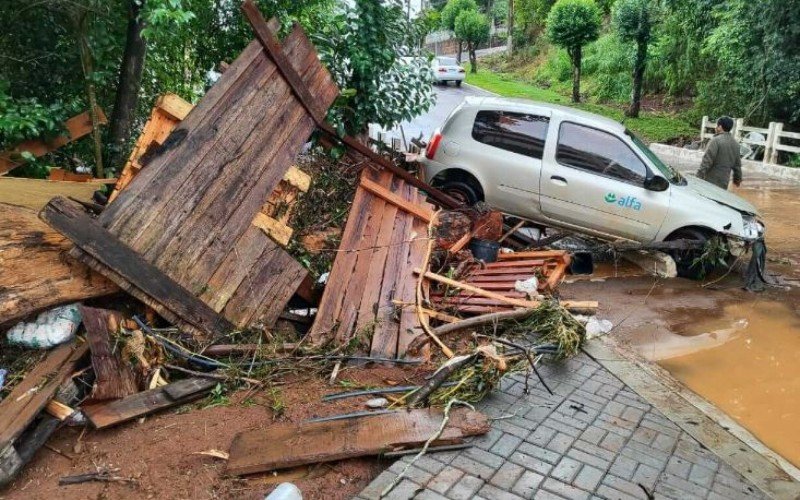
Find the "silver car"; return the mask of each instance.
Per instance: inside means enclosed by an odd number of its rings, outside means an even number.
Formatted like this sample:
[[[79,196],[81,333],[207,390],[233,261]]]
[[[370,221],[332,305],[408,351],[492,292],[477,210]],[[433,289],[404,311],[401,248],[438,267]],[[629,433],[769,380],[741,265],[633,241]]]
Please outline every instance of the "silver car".
[[[524,100],[487,97],[468,97],[432,136],[422,161],[424,177],[431,184],[468,203],[483,200],[505,213],[548,226],[578,231],[611,241],[621,239],[647,243],[680,239],[706,240],[714,234],[723,234],[741,242],[763,237],[764,226],[758,221],[755,207],[738,196],[692,176],[685,177],[664,163],[639,139],[618,122],[576,109]],[[678,262],[679,274],[691,275],[691,262]]]
[[[465,78],[465,69],[461,66],[460,66],[455,58],[438,56],[433,58],[432,67],[434,83],[441,83],[446,84],[450,81],[454,82],[459,87]]]

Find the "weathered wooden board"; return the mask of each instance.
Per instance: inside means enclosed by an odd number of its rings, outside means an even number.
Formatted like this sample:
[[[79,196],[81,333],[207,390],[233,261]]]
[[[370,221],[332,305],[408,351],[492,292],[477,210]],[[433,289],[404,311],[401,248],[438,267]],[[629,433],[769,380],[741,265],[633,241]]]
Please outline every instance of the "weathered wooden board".
[[[90,112],[86,111],[67,120],[64,125],[67,131],[67,135],[62,135],[48,141],[39,139],[25,141],[19,144],[9,151],[0,152],[0,175],[1,175],[27,162],[20,156],[21,152],[28,152],[38,157],[53,151],[70,142],[78,139],[90,133],[93,129]],[[107,119],[102,109],[96,108],[98,119],[100,124],[107,124]]]
[[[111,334],[116,333],[123,318],[120,312],[82,306],[79,306],[83,323],[87,333],[87,340],[91,353],[91,360],[95,375],[95,381],[90,397],[94,400],[115,399],[125,397],[138,392],[138,383],[135,375],[129,363],[122,359],[119,349],[114,349]]]
[[[270,194],[280,182],[316,125],[258,40],[249,45],[150,158],[147,164],[97,220],[107,233],[154,268],[228,320],[236,328],[245,328],[257,322],[268,324],[275,320],[305,276],[305,269],[251,223]],[[303,31],[298,27],[280,44],[266,25],[259,28],[260,36],[266,30],[323,110],[329,108],[339,91]],[[120,272],[125,263],[90,251],[80,241],[79,250],[91,254],[79,256],[83,261],[101,261],[90,264],[113,280],[129,282],[124,288],[156,309],[164,317],[197,334],[219,333],[207,323],[197,324],[182,317],[182,313],[151,294],[129,273]]]
[[[356,457],[374,455],[395,449],[416,447],[424,443],[434,435],[442,424],[443,411],[434,409],[420,409],[347,419],[321,422],[276,424],[261,430],[248,431],[238,434],[232,443],[226,471],[230,474],[241,475]],[[449,420],[442,434],[434,443],[438,445],[457,443],[465,437],[483,434],[489,431],[490,426],[487,418],[480,413],[463,408],[451,410]]]
[[[21,178],[2,176],[0,180],[0,199],[4,203],[30,208],[38,211],[43,207],[53,198],[57,196],[71,197],[88,202],[92,200],[92,196],[95,190],[100,189],[100,185],[93,183]]]
[[[105,428],[129,421],[148,414],[164,410],[193,400],[202,396],[217,384],[216,380],[205,378],[189,378],[159,388],[141,392],[115,401],[84,406],[82,410],[94,427],[98,429]]]
[[[233,330],[233,325],[219,315],[207,305],[118,240],[81,209],[81,207],[62,198],[55,198],[40,212],[40,217],[57,230],[72,240],[80,249],[91,257],[95,261],[82,260],[99,272],[106,274],[109,278],[130,292],[132,288],[127,288],[127,284],[131,284],[142,293],[153,298],[162,310],[181,319],[187,325],[200,331],[218,335],[222,335]],[[114,273],[106,273],[106,268],[112,268]],[[74,257],[80,258],[83,254],[78,254]]]
[[[65,344],[56,348],[41,362],[0,402],[0,451],[11,445],[22,433],[35,417],[42,411],[64,380],[75,371],[78,364],[88,350],[88,345]]]
[[[363,171],[343,234],[342,240],[311,331],[312,339],[319,344],[333,339],[338,343],[346,343],[355,335],[371,335],[371,355],[384,357],[402,357],[412,337],[420,333],[417,316],[414,312],[416,278],[412,270],[421,264],[427,244],[427,227],[433,211],[422,193],[389,171],[368,168]]]
[[[119,292],[119,288],[112,282],[69,256],[70,242],[39,219],[36,213],[26,208],[0,203],[0,327],[8,326],[15,321],[58,305]]]

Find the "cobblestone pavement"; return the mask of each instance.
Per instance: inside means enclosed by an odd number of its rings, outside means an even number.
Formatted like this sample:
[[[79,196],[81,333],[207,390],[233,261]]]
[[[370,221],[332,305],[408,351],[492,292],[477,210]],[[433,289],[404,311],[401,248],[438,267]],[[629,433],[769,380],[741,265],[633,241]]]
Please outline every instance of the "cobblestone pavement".
[[[683,431],[589,357],[582,353],[571,360],[542,366],[542,374],[555,394],[551,396],[531,377],[529,395],[524,393],[524,376],[518,375],[506,378],[501,388],[479,405],[479,409],[491,417],[514,416],[493,421],[491,431],[474,442],[476,446],[462,451],[425,455],[413,465],[405,478],[385,499],[478,499],[496,500],[525,498],[546,499],[568,498],[647,499],[645,489],[657,498],[687,499],[692,498],[714,499],[765,498],[752,484]],[[365,499],[378,498],[381,492],[412,459],[407,457],[398,461],[376,478],[358,497]]]

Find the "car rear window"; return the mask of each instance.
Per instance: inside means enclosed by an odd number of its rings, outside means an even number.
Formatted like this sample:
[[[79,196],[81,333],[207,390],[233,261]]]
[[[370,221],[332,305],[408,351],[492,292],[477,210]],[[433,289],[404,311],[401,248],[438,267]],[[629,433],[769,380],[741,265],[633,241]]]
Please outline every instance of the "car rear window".
[[[456,59],[452,58],[445,58],[441,57],[437,59],[440,65],[449,66],[455,66],[458,64],[457,63]]]
[[[549,118],[530,114],[502,111],[486,111],[478,111],[472,130],[472,137],[478,142],[509,151],[538,159],[542,159],[549,122]]]
[[[563,122],[560,128],[556,157],[557,163],[628,182],[639,184],[643,183],[647,173],[647,167],[628,145],[616,136],[600,130],[568,122]]]

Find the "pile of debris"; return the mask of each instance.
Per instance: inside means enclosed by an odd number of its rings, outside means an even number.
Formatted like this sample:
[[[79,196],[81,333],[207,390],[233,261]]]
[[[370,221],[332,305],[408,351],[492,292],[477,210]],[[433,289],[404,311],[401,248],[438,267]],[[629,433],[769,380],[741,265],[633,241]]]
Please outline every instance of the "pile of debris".
[[[467,208],[353,138],[338,138],[323,118],[339,91],[303,31],[297,26],[282,42],[276,37],[276,21],[266,22],[250,0],[243,8],[257,36],[195,107],[170,94],[159,100],[106,205],[53,198],[37,216],[30,209],[0,204],[0,325],[10,327],[8,341],[49,350],[35,366],[13,367],[0,406],[0,484],[7,483],[65,421],[104,429],[204,397],[223,383],[260,391],[289,371],[336,377],[342,367],[376,363],[430,367],[430,377],[418,386],[397,385],[329,395],[326,400],[369,397],[371,410],[297,423],[281,423],[235,436],[227,454],[227,474],[240,475],[367,455],[397,456],[423,446],[425,451],[464,446],[464,438],[489,431],[487,418],[465,406],[486,396],[506,374],[518,371],[533,373],[543,356],[564,357],[577,352],[585,330],[570,312],[593,313],[598,303],[557,301],[557,288],[571,262],[567,251],[524,251],[499,213],[485,207]],[[321,296],[305,268],[286,248],[294,233],[289,225],[293,209],[314,180],[292,164],[313,132],[321,133],[321,143],[339,143],[362,168],[339,246]],[[65,480],[70,483],[119,477],[107,471]]]

